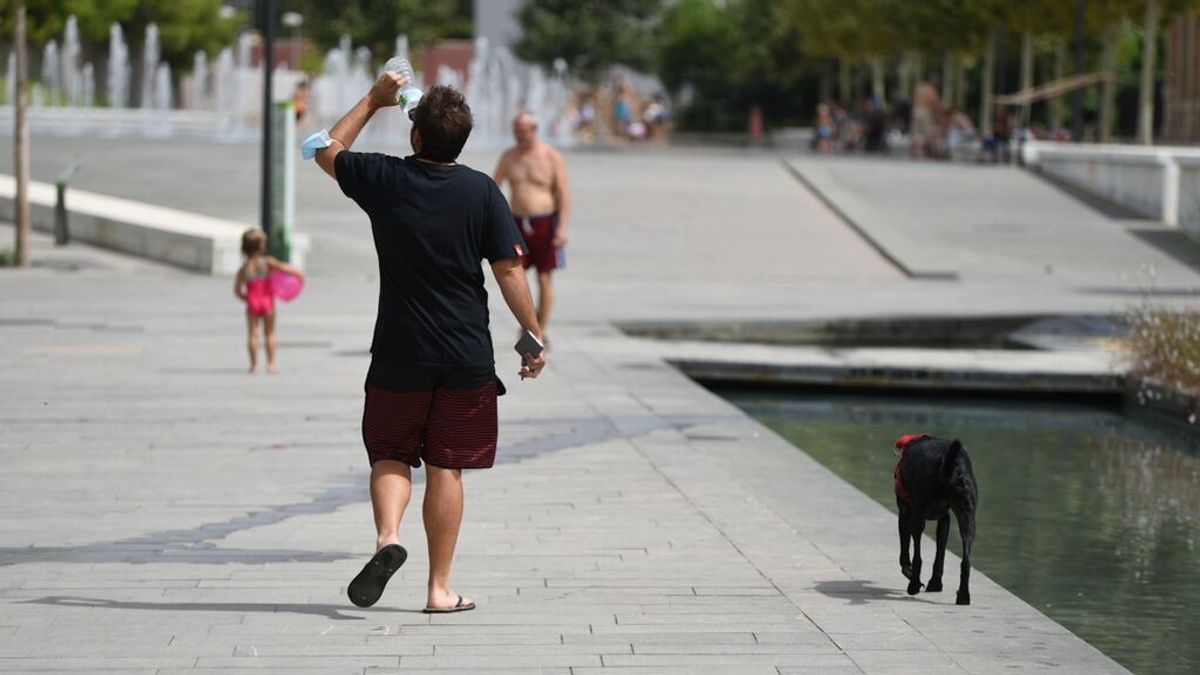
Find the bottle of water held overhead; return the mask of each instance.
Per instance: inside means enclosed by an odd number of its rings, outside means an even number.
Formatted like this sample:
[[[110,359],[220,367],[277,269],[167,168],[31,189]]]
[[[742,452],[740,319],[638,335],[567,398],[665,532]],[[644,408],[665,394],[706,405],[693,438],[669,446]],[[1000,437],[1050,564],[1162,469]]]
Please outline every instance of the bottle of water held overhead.
[[[424,92],[415,86],[415,76],[411,65],[406,59],[399,57],[393,57],[384,65],[384,70],[408,77],[408,83],[398,92],[397,101],[406,113],[410,113],[417,105]]]

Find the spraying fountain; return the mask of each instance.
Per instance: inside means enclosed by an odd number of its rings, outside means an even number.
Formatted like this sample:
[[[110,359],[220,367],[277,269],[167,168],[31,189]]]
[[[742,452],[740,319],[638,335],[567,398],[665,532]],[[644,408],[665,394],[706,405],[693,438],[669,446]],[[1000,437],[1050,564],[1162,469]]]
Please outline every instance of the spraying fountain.
[[[189,102],[193,108],[204,110],[209,109],[209,90],[208,57],[206,52],[199,50],[194,54],[193,61],[191,102]]]
[[[131,69],[128,48],[124,40],[122,28],[118,23],[113,23],[110,29],[110,37],[107,85],[108,105],[112,108],[124,108],[128,106],[129,100]]]
[[[113,135],[199,135],[211,138],[242,139],[256,135],[261,127],[261,69],[251,63],[254,35],[242,32],[234,43],[213,56],[200,50],[193,55],[191,73],[181,80],[181,94],[176,101],[171,70],[162,60],[160,31],[156,24],[147,25],[139,73],[135,81],[129,47],[120,24],[113,23],[109,33],[104,96],[97,97],[95,67],[85,62],[77,19],[68,16],[61,42],[53,39],[43,46],[41,81],[31,92],[36,112],[30,122],[51,133],[78,133],[89,129]],[[558,63],[551,73],[519,61],[505,48],[491,48],[485,38],[478,38],[472,60],[465,73],[441,64],[436,73],[417,71],[415,84],[423,90],[431,80],[463,90],[475,115],[476,127],[471,139],[471,146],[493,148],[509,142],[509,121],[521,107],[527,108],[543,122],[546,137],[555,143],[569,137],[570,125],[563,125],[570,93],[565,63]],[[311,81],[310,117],[314,126],[331,126],[368,91],[376,76],[371,52],[345,36],[326,54],[321,73]],[[389,109],[381,113],[365,132],[365,138],[391,146],[407,144],[409,120]],[[287,98],[296,83],[308,76],[282,67],[276,71],[276,99]],[[401,33],[394,42],[395,55],[411,60],[409,38]],[[6,102],[12,104],[15,60],[9,53]]]
[[[142,74],[140,107],[144,110],[150,110],[155,108],[157,80],[156,75],[160,61],[160,53],[159,30],[155,22],[147,25],[142,55],[143,63]]]
[[[81,57],[81,48],[77,19],[73,15],[67,18],[62,51],[62,84],[65,91],[67,105],[72,108],[80,108],[83,104],[83,80],[80,61]]]
[[[58,45],[56,41],[52,39],[45,44],[43,51],[41,82],[41,88],[44,101],[52,105],[56,104],[60,101],[61,85],[61,75]]]
[[[95,74],[93,64],[89,62],[84,65],[81,71],[80,80],[80,106],[86,109],[90,109],[96,105],[95,94],[96,87]]]

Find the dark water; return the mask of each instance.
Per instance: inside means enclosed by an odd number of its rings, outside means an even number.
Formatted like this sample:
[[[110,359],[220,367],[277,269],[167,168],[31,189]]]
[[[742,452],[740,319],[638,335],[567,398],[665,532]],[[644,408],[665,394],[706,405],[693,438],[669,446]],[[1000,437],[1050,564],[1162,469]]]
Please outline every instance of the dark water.
[[[974,562],[978,569],[1136,673],[1200,673],[1200,461],[1195,440],[1136,422],[1103,408],[1055,403],[829,396],[723,391],[723,395],[875,499],[894,510],[892,472],[896,459],[891,449],[900,434],[921,433],[962,438],[971,455],[981,490]],[[951,545],[958,550],[956,525],[951,534]]]

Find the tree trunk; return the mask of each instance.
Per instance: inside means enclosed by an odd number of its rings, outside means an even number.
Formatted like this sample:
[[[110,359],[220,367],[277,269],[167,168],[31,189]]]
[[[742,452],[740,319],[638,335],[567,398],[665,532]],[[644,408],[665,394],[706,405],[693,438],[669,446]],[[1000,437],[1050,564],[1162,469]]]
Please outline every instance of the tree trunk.
[[[1026,91],[1034,87],[1034,47],[1032,34],[1025,32],[1022,37],[1020,60],[1020,90]],[[1023,103],[1020,109],[1020,124],[1025,127],[1029,127],[1031,103]]]
[[[1139,96],[1138,142],[1149,145],[1153,143],[1154,90],[1159,16],[1157,0],[1147,0],[1144,22],[1144,36],[1141,77]]]
[[[850,107],[852,97],[851,66],[847,58],[839,59],[838,90],[839,103],[844,109]]]
[[[953,54],[948,51],[944,53],[942,62],[941,93],[941,98],[944,105],[952,105],[955,93],[954,84],[955,58]]]
[[[27,116],[28,96],[28,72],[26,46],[26,13],[25,0],[18,0],[14,3],[15,19],[14,38],[15,62],[14,111],[14,171],[16,184],[14,210],[15,230],[15,255],[17,265],[24,267],[30,264],[30,250],[31,227],[28,197],[28,187],[30,156],[29,151],[29,136]]]
[[[915,93],[915,89],[924,81],[923,61],[922,56],[919,52],[910,52],[909,55],[912,78],[910,83],[911,87],[907,94],[912,101]]]
[[[1099,142],[1108,143],[1112,141],[1112,133],[1115,121],[1116,71],[1118,26],[1112,25],[1104,28],[1101,62],[1101,71],[1104,78],[1101,84],[1101,94],[1099,124]]]
[[[994,31],[988,35],[981,72],[981,88],[979,122],[979,131],[982,136],[987,136],[991,134],[993,125],[993,75],[995,67],[996,35]]]
[[[1077,0],[1076,4],[1074,22],[1074,74],[1079,75],[1084,75],[1084,37],[1086,0]],[[1072,140],[1077,143],[1083,142],[1084,128],[1083,108],[1084,104],[1084,92],[1082,88],[1076,88],[1072,94],[1072,109],[1071,114]]]
[[[818,92],[819,102],[826,103],[832,101],[832,78],[830,72],[830,68],[823,68],[819,81],[819,87]]]
[[[1067,47],[1066,41],[1060,38],[1055,41],[1053,69],[1053,80],[1060,80],[1064,77]],[[1053,131],[1057,131],[1062,128],[1064,107],[1063,97],[1061,94],[1050,99],[1050,113],[1049,128]]]
[[[884,64],[882,58],[876,57],[871,59],[870,64],[872,84],[872,95],[875,100],[875,105],[881,107],[887,104],[886,95],[884,73]]]
[[[955,89],[956,99],[954,103],[955,107],[965,111],[968,99],[968,82],[967,78],[969,67],[966,59],[959,57],[955,73]]]

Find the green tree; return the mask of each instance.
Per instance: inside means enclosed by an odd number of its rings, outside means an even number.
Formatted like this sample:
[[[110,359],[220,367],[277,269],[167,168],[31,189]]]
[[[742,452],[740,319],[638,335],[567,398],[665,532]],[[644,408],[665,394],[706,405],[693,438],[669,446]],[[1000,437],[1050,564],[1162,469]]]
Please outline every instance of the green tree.
[[[220,14],[222,0],[28,0],[29,45],[34,49],[52,39],[62,40],[67,17],[74,14],[77,18],[82,40],[94,43],[107,41],[112,23],[120,23],[136,56],[148,24],[155,23],[159,26],[163,59],[177,72],[189,66],[196,50],[212,53],[232,43],[242,18],[221,19]],[[0,0],[0,29],[7,35],[12,29],[11,0]]]
[[[127,20],[132,17],[141,0],[27,0],[27,35],[30,46],[42,45],[51,39],[61,40],[67,17],[73,14],[77,17],[82,39],[94,41],[106,40],[111,23]],[[11,35],[13,27],[12,0],[0,0],[0,30],[6,38]]]
[[[524,33],[514,49],[520,58],[550,67],[557,58],[563,58],[574,73],[593,80],[608,66],[619,63],[640,69],[649,67],[654,58],[653,30],[661,8],[661,0],[606,0],[600,3],[593,0],[527,0],[516,14]]]
[[[415,48],[443,39],[463,39],[472,37],[473,4],[471,0],[292,0],[279,3],[282,8],[300,12],[305,17],[304,32],[322,49],[329,49],[337,45],[342,35],[349,35],[355,45],[366,45],[376,60],[385,60],[394,54],[396,37],[401,34],[407,34],[411,48]]]
[[[750,107],[757,105],[762,109],[768,124],[796,123],[806,118],[815,102],[811,94],[815,71],[811,63],[804,60],[800,50],[801,36],[794,26],[782,20],[780,4],[772,0],[681,0],[664,10],[654,34],[657,49],[655,69],[668,89],[676,93],[689,86],[693,94],[692,101],[678,116],[683,128],[713,130],[745,130]]]

